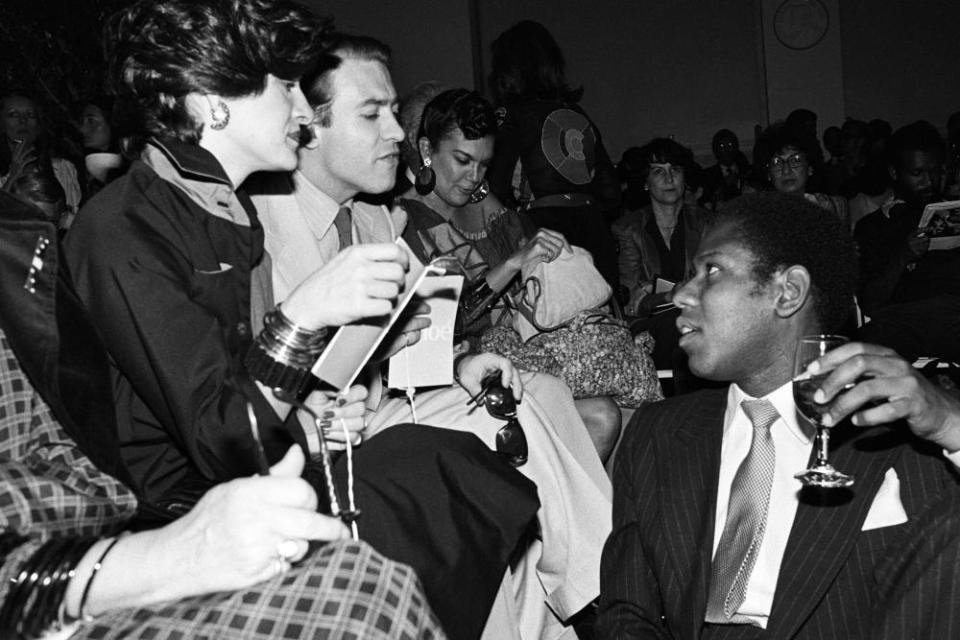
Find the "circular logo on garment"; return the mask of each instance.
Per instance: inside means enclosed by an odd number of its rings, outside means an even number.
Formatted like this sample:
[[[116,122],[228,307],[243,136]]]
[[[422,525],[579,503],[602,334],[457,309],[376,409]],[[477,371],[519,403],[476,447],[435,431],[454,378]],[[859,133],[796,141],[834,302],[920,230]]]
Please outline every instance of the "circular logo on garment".
[[[576,185],[587,184],[592,180],[595,161],[596,134],[594,128],[583,114],[570,109],[557,109],[548,115],[544,122],[541,133],[541,150],[551,166],[569,182]]]

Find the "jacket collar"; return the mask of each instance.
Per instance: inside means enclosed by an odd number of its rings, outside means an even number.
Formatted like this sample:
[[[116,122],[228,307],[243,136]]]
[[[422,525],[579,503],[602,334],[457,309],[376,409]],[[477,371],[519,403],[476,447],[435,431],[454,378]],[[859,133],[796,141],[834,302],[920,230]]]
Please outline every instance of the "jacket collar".
[[[187,144],[178,141],[151,139],[141,155],[141,160],[157,173],[160,178],[175,185],[183,191],[199,206],[213,215],[243,226],[251,226],[250,217],[238,197],[234,187],[216,157],[208,151],[198,145]]]

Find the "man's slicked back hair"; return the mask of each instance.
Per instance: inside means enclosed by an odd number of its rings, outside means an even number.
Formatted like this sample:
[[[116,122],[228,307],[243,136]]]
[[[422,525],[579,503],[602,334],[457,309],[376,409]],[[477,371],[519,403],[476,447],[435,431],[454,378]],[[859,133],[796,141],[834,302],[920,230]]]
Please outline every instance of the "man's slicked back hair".
[[[330,127],[330,108],[334,99],[332,83],[333,72],[347,59],[378,62],[389,68],[391,61],[391,52],[389,47],[380,41],[370,37],[344,34],[336,34],[331,37],[311,68],[301,77],[301,87],[308,102],[314,111],[314,123],[324,127]]]

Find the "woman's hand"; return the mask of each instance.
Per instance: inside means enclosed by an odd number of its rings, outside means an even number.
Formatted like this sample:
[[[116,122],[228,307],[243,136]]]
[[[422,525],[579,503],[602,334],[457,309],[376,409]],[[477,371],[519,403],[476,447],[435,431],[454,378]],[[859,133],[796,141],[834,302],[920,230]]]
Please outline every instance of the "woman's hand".
[[[37,159],[36,152],[34,144],[22,141],[18,142],[15,141],[11,150],[11,157],[7,179],[4,184],[5,190],[9,191],[15,181],[23,175],[30,172],[35,164]]]
[[[323,326],[338,327],[363,318],[381,316],[389,314],[404,283],[405,274],[408,269],[408,258],[403,249],[394,243],[356,245],[348,247],[299,285],[283,303],[283,311],[292,322],[311,329]]]
[[[500,372],[500,379],[503,386],[511,389],[515,399],[520,401],[523,391],[523,385],[519,373],[509,359],[492,353],[481,353],[462,358],[458,363],[457,377],[462,387],[473,397],[480,392],[482,381],[491,373]]]
[[[344,449],[347,438],[355,446],[361,444],[365,427],[365,404],[368,394],[367,388],[362,385],[354,385],[346,393],[336,394],[319,391],[312,392],[304,402],[321,417],[321,427],[330,448],[336,450]],[[304,412],[300,412],[299,417],[307,435],[310,450],[319,454],[319,442],[315,433],[316,428],[311,417]]]
[[[934,385],[894,351],[885,347],[861,343],[848,343],[829,352],[810,365],[808,372],[815,374],[821,371],[830,372],[813,399],[820,403],[831,403],[824,422],[828,427],[853,414],[852,422],[859,426],[883,424],[904,418],[912,432],[919,437],[936,443],[951,453],[960,449],[960,402]]]
[[[572,251],[571,247],[565,238],[561,233],[547,229],[540,229],[534,237],[508,259],[519,270],[526,268],[531,268],[539,262],[550,262],[556,259],[563,250]]]
[[[188,514],[154,533],[157,543],[150,557],[178,574],[178,580],[168,580],[170,592],[163,595],[175,598],[204,593],[242,589],[282,573],[305,556],[309,540],[332,540],[349,537],[349,531],[339,519],[317,513],[317,497],[312,487],[300,477],[304,464],[304,455],[297,445],[290,448],[284,458],[271,468],[271,475],[239,479],[212,487]]]

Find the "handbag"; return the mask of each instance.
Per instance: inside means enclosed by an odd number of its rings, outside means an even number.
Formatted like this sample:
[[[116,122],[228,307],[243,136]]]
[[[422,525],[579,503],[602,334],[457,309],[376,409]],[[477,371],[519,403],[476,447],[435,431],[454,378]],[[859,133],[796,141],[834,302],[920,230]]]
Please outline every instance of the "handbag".
[[[518,313],[514,313],[513,328],[524,341],[539,333],[554,331],[567,324],[580,313],[602,306],[612,296],[612,289],[593,264],[591,253],[580,247],[573,246],[571,251],[563,250],[557,258],[550,262],[540,261],[531,268],[524,267],[521,272],[522,280],[522,291],[514,302]]]
[[[622,407],[634,408],[664,398],[651,353],[653,340],[646,331],[632,337],[625,322],[602,313],[584,312],[575,316],[568,324],[553,331],[538,334],[525,341],[511,327],[503,325],[491,327],[481,337],[480,350],[494,352],[510,359],[518,368],[553,375],[563,380],[570,388],[575,398],[610,396]]]

